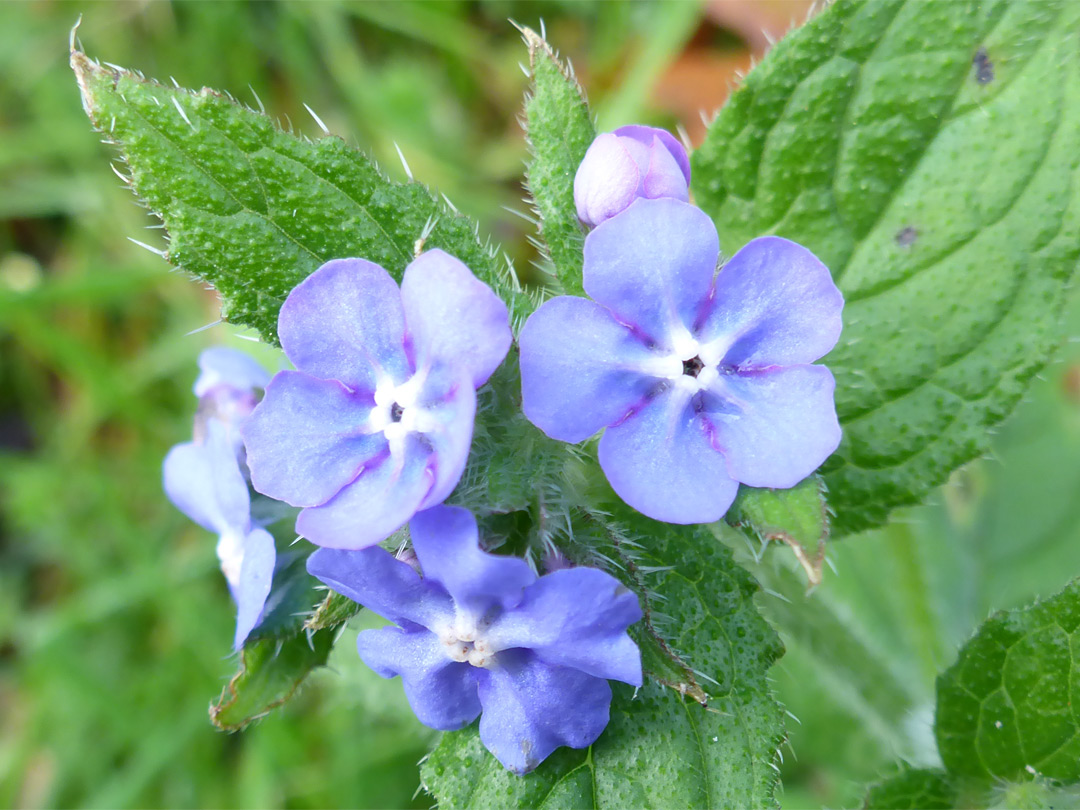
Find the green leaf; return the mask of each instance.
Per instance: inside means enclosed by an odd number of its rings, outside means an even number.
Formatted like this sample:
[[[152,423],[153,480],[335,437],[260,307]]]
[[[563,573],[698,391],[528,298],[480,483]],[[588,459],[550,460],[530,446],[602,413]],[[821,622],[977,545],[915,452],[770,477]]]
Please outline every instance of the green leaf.
[[[274,572],[271,590],[267,598],[259,625],[250,634],[248,643],[263,638],[281,638],[295,636],[305,624],[305,619],[320,596],[315,588],[319,583],[306,572],[306,561],[311,551],[305,547],[281,550],[279,540],[278,559]]]
[[[752,531],[763,542],[782,542],[791,548],[797,560],[804,570],[811,588],[821,584],[825,554],[825,545],[829,530],[828,514],[823,483],[818,475],[806,478],[792,489],[776,490],[740,486],[736,500],[725,516],[725,521],[734,526]]]
[[[693,159],[695,200],[714,217],[728,253],[762,234],[779,234],[809,246],[830,267],[846,298],[845,329],[838,346],[825,360],[837,377],[837,408],[845,434],[841,447],[823,469],[839,533],[880,525],[894,506],[916,502],[955,468],[987,450],[989,428],[1005,419],[1060,339],[1059,315],[1080,248],[1080,198],[1076,181],[1080,149],[1080,42],[1076,37],[1080,6],[1069,1],[924,3],[920,0],[839,0],[771,50],[722,110]]]
[[[335,628],[347,621],[361,610],[362,606],[348,598],[335,592],[330,592],[304,624],[305,630],[314,631],[330,628]]]
[[[527,186],[540,218],[539,230],[564,291],[583,296],[582,275],[584,232],[577,217],[573,194],[573,182],[579,165],[596,134],[581,88],[568,66],[561,62],[548,44],[532,30],[526,28],[521,30],[530,51],[531,86],[525,107],[526,132],[533,157],[527,170]]]
[[[301,633],[283,640],[268,638],[245,645],[240,654],[241,668],[225,687],[217,703],[210,707],[210,721],[223,730],[234,731],[242,728],[288,700],[311,670],[325,664],[337,632],[336,627],[307,634]]]
[[[957,662],[939,677],[935,733],[943,762],[950,773],[987,780],[1026,781],[1037,775],[1064,782],[1080,782],[1080,702],[1075,698],[1080,690],[1080,580],[1075,580],[1056,596],[1028,608],[997,613],[985,622],[961,651]]]
[[[782,711],[771,695],[765,675],[782,650],[774,633],[759,615],[753,602],[758,586],[706,529],[662,525],[620,509],[616,520],[598,516],[575,529],[575,539],[612,560],[627,582],[641,594],[646,618],[637,630],[644,643],[647,683],[638,693],[616,684],[610,725],[589,750],[561,749],[525,778],[512,775],[483,749],[475,727],[446,735],[422,767],[422,780],[444,809],[507,806],[559,808],[691,807],[702,808],[774,806],[776,750],[783,737]]]
[[[380,264],[398,279],[419,248],[442,248],[463,261],[510,305],[515,323],[531,311],[530,299],[520,291],[507,259],[478,240],[476,226],[418,183],[399,184],[386,179],[369,159],[334,136],[312,141],[281,131],[269,118],[239,105],[227,96],[205,89],[196,93],[180,88],[166,87],[122,69],[100,65],[76,50],[70,56],[90,120],[118,147],[128,167],[132,189],[165,224],[170,239],[166,259],[214,286],[222,296],[224,319],[256,328],[268,341],[276,342],[277,311],[292,288],[320,265],[333,258],[361,257]]]
[[[867,810],[950,810],[957,807],[971,807],[982,806],[969,802],[961,803],[958,791],[949,781],[945,773],[939,770],[905,768],[901,772],[874,785],[869,789],[864,805]]]

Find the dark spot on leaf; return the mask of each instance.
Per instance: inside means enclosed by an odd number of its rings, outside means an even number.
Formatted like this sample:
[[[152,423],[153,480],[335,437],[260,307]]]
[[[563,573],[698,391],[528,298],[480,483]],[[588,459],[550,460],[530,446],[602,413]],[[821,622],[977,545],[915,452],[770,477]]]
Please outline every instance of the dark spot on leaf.
[[[912,226],[906,226],[897,233],[895,237],[896,243],[901,247],[908,247],[916,241],[919,235],[919,231]]]
[[[994,80],[994,68],[993,64],[989,58],[985,47],[980,47],[976,52],[973,58],[973,63],[975,71],[975,78],[977,83],[985,85]]]

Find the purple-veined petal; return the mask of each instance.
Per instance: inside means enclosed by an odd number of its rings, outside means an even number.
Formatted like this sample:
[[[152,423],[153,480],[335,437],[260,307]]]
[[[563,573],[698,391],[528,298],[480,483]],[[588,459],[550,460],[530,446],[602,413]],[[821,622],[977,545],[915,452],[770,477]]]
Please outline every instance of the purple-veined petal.
[[[474,388],[483,384],[504,359],[512,340],[507,307],[489,287],[478,279],[465,264],[441,250],[433,249],[425,252],[406,268],[401,287],[401,299],[404,309],[406,326],[415,354],[415,363],[418,371],[440,362],[468,372]]]
[[[425,630],[405,631],[390,627],[359,632],[357,644],[361,659],[383,678],[401,676],[408,701],[420,722],[429,727],[446,731],[462,728],[472,722],[481,711],[477,687],[477,670],[468,664],[452,661],[446,654],[437,637]]]
[[[535,582],[536,577],[526,562],[520,558],[488,554],[480,550],[477,523],[470,511],[461,507],[437,506],[415,515],[410,523],[410,535],[425,578],[435,581],[444,587],[458,606],[471,612],[478,618],[496,603],[510,608],[521,599],[522,589]]]
[[[372,392],[384,375],[399,383],[410,375],[404,348],[404,318],[400,291],[394,280],[382,267],[366,260],[349,258],[328,261],[292,290],[279,312],[278,329],[282,347],[297,369],[319,378],[337,380],[354,389]]]
[[[632,330],[617,322],[608,310],[586,299],[564,296],[548,300],[529,317],[519,336],[523,408],[526,417],[552,438],[569,442],[580,442],[604,427],[615,423],[644,398],[658,383],[640,370],[656,357]]]
[[[611,691],[607,681],[573,669],[545,664],[526,650],[500,652],[497,665],[489,671],[488,677],[479,679],[479,695],[483,709],[479,729],[481,741],[506,768],[518,774],[530,772],[558,747],[585,748],[597,739],[609,721]]]
[[[200,374],[194,385],[194,394],[200,398],[217,386],[224,385],[239,391],[249,391],[253,389],[265,388],[270,379],[270,374],[252,357],[240,351],[224,346],[216,346],[203,350],[198,359]]]
[[[723,456],[711,445],[702,418],[678,388],[657,397],[641,410],[618,425],[608,428],[599,444],[599,460],[605,474],[615,491],[627,504],[648,517],[667,522],[683,524],[713,522],[723,516],[735,498],[739,484],[729,475]]]
[[[637,596],[608,573],[594,568],[578,567],[555,571],[540,578],[526,589],[521,603],[498,618],[487,632],[487,640],[495,650],[520,647],[530,649],[545,663],[570,667],[596,677],[618,680],[637,686],[643,684],[639,649],[625,630],[642,618]]]
[[[234,642],[234,649],[239,650],[253,629],[258,625],[268,596],[270,592],[276,557],[274,538],[265,529],[255,529],[247,535],[243,543],[243,554],[238,585],[233,593],[237,603],[237,619]]]
[[[703,311],[710,293],[719,250],[718,237],[712,220],[698,208],[676,199],[637,199],[621,214],[600,224],[585,238],[583,286],[590,297],[613,312],[619,320],[635,326],[663,347],[673,349],[677,340],[690,334]]]
[[[691,174],[691,169],[688,155],[683,144],[668,131],[664,129],[640,125],[626,125],[615,130],[613,134],[626,138],[630,138],[646,146],[651,148],[655,139],[659,139],[662,146],[672,157],[685,180],[685,184],[689,185]]]
[[[817,469],[838,446],[841,436],[834,403],[834,377],[824,366],[791,366],[721,376],[711,391],[723,401],[719,413],[707,416],[714,426],[714,442],[726,457],[728,472],[736,480],[755,487],[790,488]]]
[[[374,404],[370,396],[351,392],[340,383],[332,380],[321,380],[301,372],[284,371],[278,373],[268,385],[265,396],[242,429],[253,486],[257,491],[295,506],[315,506],[325,503],[350,482],[365,465],[386,452],[387,442],[381,433],[365,433],[364,428]]]
[[[579,219],[592,227],[624,210],[634,199],[641,182],[641,173],[637,162],[615,134],[607,133],[598,136],[589,147],[575,175],[574,186],[574,200]]]
[[[701,330],[702,342],[716,341],[724,365],[747,367],[781,366],[811,363],[831,350],[840,336],[843,298],[826,267],[807,248],[780,237],[763,237],[753,240],[735,254],[724,266],[717,277],[715,300]]]
[[[187,443],[174,446],[166,456],[163,466],[163,485],[168,498],[189,518],[204,528],[219,534],[234,532],[246,533],[250,523],[250,495],[226,429],[216,420],[209,420],[204,443]]]
[[[307,571],[332,589],[392,622],[407,627],[419,626],[428,627],[452,622],[454,615],[453,601],[443,590],[421,578],[411,566],[397,559],[382,548],[373,547],[355,551],[325,548],[318,549],[307,559]]]
[[[476,393],[471,381],[467,376],[461,375],[454,379],[447,379],[445,373],[437,376],[444,378],[434,387],[439,389],[439,397],[434,400],[424,400],[422,404],[428,424],[423,436],[433,449],[429,466],[434,478],[433,486],[418,509],[426,509],[443,502],[455,488],[464,470],[471,446],[476,408]]]
[[[430,451],[414,438],[409,437],[399,457],[392,454],[365,468],[356,479],[325,504],[304,509],[297,518],[296,529],[298,533],[317,545],[333,548],[360,549],[377,544],[409,521],[433,485],[433,476],[428,468]]]

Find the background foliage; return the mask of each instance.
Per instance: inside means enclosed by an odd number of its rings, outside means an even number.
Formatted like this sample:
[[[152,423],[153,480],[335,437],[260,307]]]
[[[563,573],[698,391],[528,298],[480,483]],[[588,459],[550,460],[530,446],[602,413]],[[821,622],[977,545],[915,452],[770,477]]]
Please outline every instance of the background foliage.
[[[160,459],[190,428],[195,355],[206,344],[228,338],[222,327],[185,335],[217,318],[216,300],[123,237],[159,244],[147,218],[107,168],[67,71],[66,33],[80,9],[62,2],[0,5],[0,389],[0,804],[24,806],[428,806],[414,767],[432,741],[404,705],[399,686],[366,673],[346,638],[296,700],[239,736],[216,733],[207,722],[206,704],[236,668],[228,653],[232,613],[209,538],[170,507],[159,490]],[[771,9],[762,2],[749,28],[730,9],[694,4],[251,4],[247,3],[101,4],[89,7],[80,35],[96,55],[190,87],[251,88],[273,114],[289,116],[299,131],[318,133],[301,103],[309,103],[333,131],[354,139],[397,179],[405,179],[393,142],[401,147],[413,171],[482,223],[524,269],[536,255],[524,237],[532,228],[501,208],[518,204],[526,146],[513,119],[525,82],[517,67],[526,50],[504,19],[547,20],[549,38],[575,59],[603,129],[639,118],[701,132],[693,111],[722,102],[732,71],[765,45],[754,33]],[[925,506],[906,511],[890,527],[833,545],[824,584],[807,600],[786,556],[749,547],[734,533],[724,538],[768,588],[758,605],[781,628],[788,651],[772,672],[778,696],[792,714],[783,768],[785,806],[857,805],[868,782],[888,775],[901,757],[917,768],[938,768],[932,730],[935,678],[990,610],[1013,607],[1056,591],[1080,569],[1080,353],[1068,349],[994,440],[993,455],[964,469]],[[798,8],[781,2],[779,34]],[[345,631],[350,638],[368,619],[361,615]],[[1071,334],[1080,322],[1071,305]]]

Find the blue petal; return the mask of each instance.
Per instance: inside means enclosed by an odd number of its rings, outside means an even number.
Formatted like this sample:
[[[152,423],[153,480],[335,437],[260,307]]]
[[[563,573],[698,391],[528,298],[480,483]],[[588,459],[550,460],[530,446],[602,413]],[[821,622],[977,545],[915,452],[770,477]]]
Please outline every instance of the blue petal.
[[[240,351],[222,346],[216,346],[204,350],[200,355],[198,361],[200,374],[194,385],[194,394],[200,398],[221,384],[240,391],[265,388],[270,379],[270,374],[252,357]]]
[[[479,678],[479,694],[483,709],[479,727],[481,740],[506,768],[518,774],[524,774],[534,769],[558,747],[584,748],[594,743],[609,722],[611,691],[607,681],[570,668],[553,666],[541,661],[527,651],[507,651],[499,654],[497,666],[488,672],[488,678]]]
[[[431,627],[452,623],[454,616],[453,602],[445,591],[421,578],[411,566],[398,560],[381,548],[375,547],[356,551],[322,548],[315,551],[307,560],[307,571],[332,589],[379,615],[399,625]]]
[[[508,309],[486,284],[477,279],[465,264],[441,250],[433,249],[422,254],[407,267],[402,281],[401,294],[408,334],[416,354],[416,366],[418,371],[433,364],[444,363],[467,372],[475,388],[483,384],[501,363],[512,342]]]
[[[662,521],[681,524],[714,522],[723,516],[736,496],[738,484],[728,473],[724,458],[711,444],[706,423],[677,388],[666,392],[620,424],[607,429],[599,444],[599,461],[615,492],[629,505],[646,516]]]
[[[664,348],[672,349],[676,338],[691,333],[705,309],[710,293],[719,251],[718,237],[712,220],[698,208],[675,199],[638,199],[622,213],[602,223],[586,237],[584,249],[584,287],[589,296],[612,311],[620,321],[635,326]]]
[[[616,321],[608,310],[586,299],[565,296],[548,300],[530,316],[519,337],[523,409],[527,418],[552,438],[569,442],[581,442],[602,428],[615,423],[641,402],[656,385],[656,380],[642,371],[656,356],[632,330]]]
[[[727,262],[717,277],[715,302],[701,329],[702,342],[717,341],[726,365],[752,367],[811,363],[831,350],[841,333],[843,297],[833,282],[828,269],[807,249],[793,242],[777,237],[763,237],[751,241]]]
[[[334,548],[359,549],[377,544],[410,520],[433,485],[433,474],[429,469],[430,451],[414,438],[408,442],[400,458],[390,455],[365,468],[356,479],[324,505],[304,509],[297,518],[296,529],[298,533],[317,545]]]
[[[714,443],[726,456],[729,475],[736,480],[754,487],[791,488],[819,467],[838,446],[841,436],[834,405],[834,377],[824,366],[794,366],[721,376],[712,390],[719,402],[719,412],[707,417],[714,425],[715,436]]]
[[[316,377],[341,381],[353,389],[373,392],[381,378],[387,376],[400,383],[410,374],[409,366],[404,349],[404,318],[399,287],[380,265],[361,259],[337,259],[323,265],[292,290],[280,311],[278,325],[281,346],[296,368]]]
[[[425,509],[443,502],[456,487],[464,470],[471,447],[476,409],[476,393],[471,380],[461,372],[456,378],[448,379],[449,369],[445,369],[443,374],[433,373],[429,379],[442,378],[425,387],[422,407],[433,424],[424,433],[424,439],[432,448],[430,469],[434,476],[434,484],[418,509]],[[431,400],[432,393],[437,397]]]
[[[276,375],[267,387],[265,396],[242,429],[253,485],[257,491],[295,506],[315,506],[325,503],[350,482],[365,465],[386,452],[387,442],[381,433],[364,433],[363,428],[371,412],[373,401],[364,395],[350,392],[338,382],[321,380],[301,372],[283,371]]]
[[[438,506],[416,514],[410,524],[410,534],[424,577],[442,585],[458,605],[479,617],[495,604],[510,608],[522,599],[522,589],[536,581],[536,577],[526,562],[520,558],[488,554],[480,550],[476,520],[470,511],[461,507]]]
[[[619,680],[637,686],[642,684],[641,658],[638,648],[626,631],[628,627],[641,619],[642,613],[636,596],[611,575],[595,568],[579,567],[555,571],[542,577],[526,589],[521,603],[498,618],[487,633],[487,641],[497,650],[519,647],[531,649],[545,663],[571,667],[596,677]]]
[[[276,557],[276,552],[273,537],[263,529],[254,529],[244,541],[244,549],[238,586],[234,594],[237,602],[237,621],[233,649],[240,650],[248,636],[261,620],[263,609],[270,592]]]
[[[207,530],[220,534],[234,531],[246,535],[250,522],[250,495],[226,429],[216,420],[208,420],[206,440],[201,444],[189,443],[174,446],[166,456],[163,466],[163,486],[168,497],[184,514]]]
[[[468,664],[452,661],[446,654],[438,639],[426,630],[403,631],[395,628],[362,631],[358,636],[358,651],[363,661],[382,677],[389,678],[400,675],[408,701],[420,722],[432,728],[447,731],[461,728],[472,722],[482,710],[477,691],[477,670]]]

